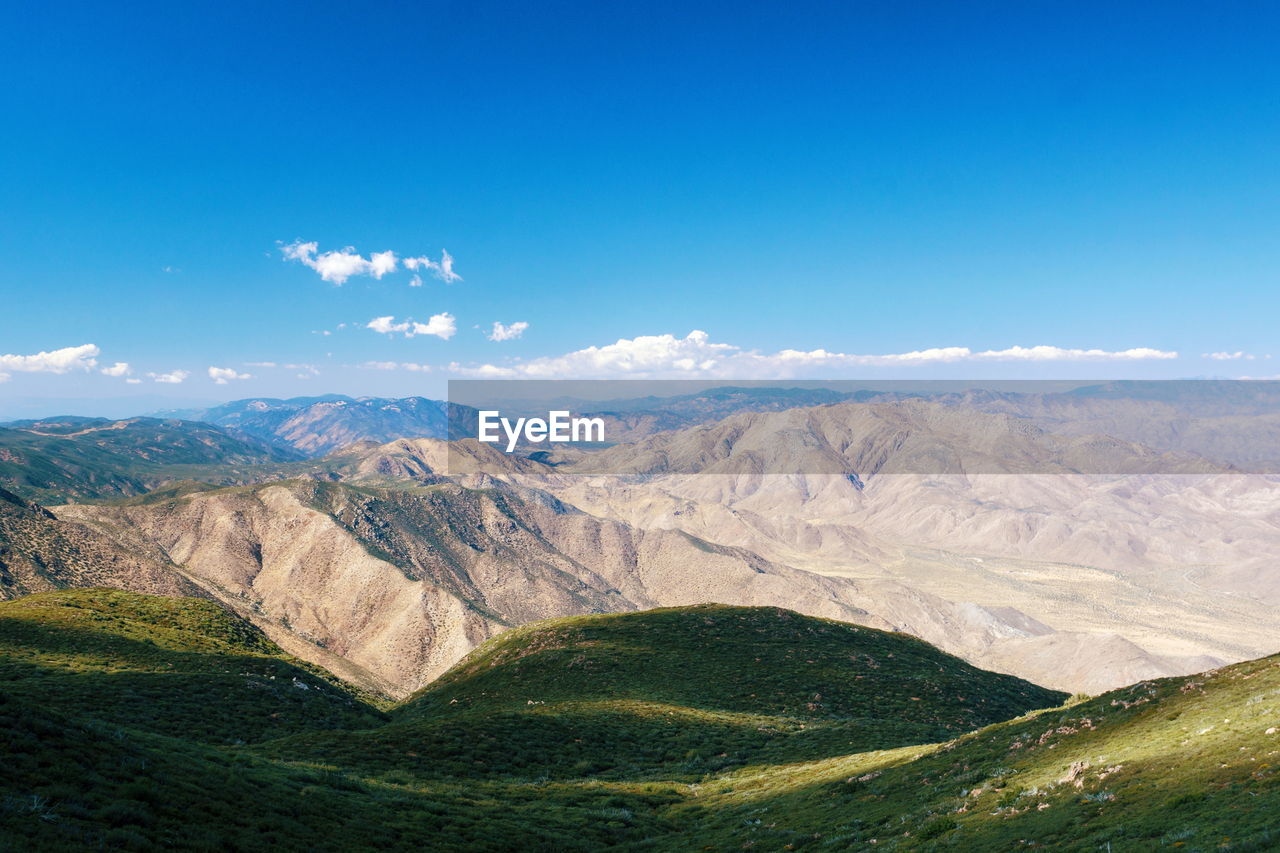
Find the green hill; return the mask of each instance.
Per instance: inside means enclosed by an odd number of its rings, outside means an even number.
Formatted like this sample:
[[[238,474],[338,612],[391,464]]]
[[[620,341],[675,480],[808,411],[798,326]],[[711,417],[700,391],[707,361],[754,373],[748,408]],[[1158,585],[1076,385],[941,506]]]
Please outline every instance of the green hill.
[[[428,776],[475,770],[515,778],[701,779],[705,774],[760,761],[795,761],[839,753],[935,741],[1041,707],[1059,704],[1066,696],[1012,677],[981,671],[914,638],[772,608],[702,605],[634,613],[580,616],[541,622],[509,631],[488,642],[393,713],[393,724],[352,738],[325,738],[331,746],[319,755],[375,770],[395,767]],[[419,759],[406,768],[404,750],[414,751]]]
[[[160,736],[51,709],[42,704],[9,696],[0,682],[0,850],[54,852],[91,850],[182,851],[321,851],[386,850],[533,851],[576,853],[640,846],[677,830],[660,812],[679,798],[670,791],[575,782],[522,789],[474,778],[417,786],[364,779],[332,766],[304,766],[258,758],[242,750],[215,747],[176,737]]]
[[[541,702],[630,700],[709,710],[794,717],[807,720],[892,719],[942,730],[963,731],[1061,701],[1065,696],[1016,678],[980,670],[913,637],[768,607],[739,607],[711,604],[616,614],[596,614],[545,621],[514,629],[490,640],[405,705],[406,713],[426,714],[465,710],[505,710],[524,706],[531,698]]]
[[[1155,849],[1257,851],[1280,848],[1280,655],[1199,675],[1144,682],[1079,703],[998,724],[938,745],[840,757],[798,766],[753,768],[721,777],[674,812],[679,821],[693,827],[688,848],[719,851],[744,849],[856,849],[1000,851],[1018,849],[1145,851]]]
[[[1192,677],[1147,682],[1064,707],[1063,695],[969,666],[913,638],[767,608],[703,606],[553,620],[509,631],[481,647],[429,688],[389,711],[287,657],[250,625],[202,600],[156,598],[104,589],[32,595],[0,606],[0,849],[387,850],[657,851],[804,850],[1270,850],[1280,843],[1275,816],[1280,810],[1280,655]]]
[[[201,599],[156,597],[108,589],[81,589],[43,593],[0,603],[0,687],[11,696],[135,729],[167,734],[207,743],[241,743],[258,741],[298,731],[367,726],[380,724],[383,717],[355,692],[318,668],[287,656],[252,625]]]

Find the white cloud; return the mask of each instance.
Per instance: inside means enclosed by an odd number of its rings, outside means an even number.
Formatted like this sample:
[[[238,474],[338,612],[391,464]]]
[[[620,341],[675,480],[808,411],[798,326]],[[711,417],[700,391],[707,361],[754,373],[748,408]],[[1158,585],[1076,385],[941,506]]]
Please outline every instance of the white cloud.
[[[438,314],[432,315],[427,324],[414,323],[412,334],[423,335],[432,335],[447,340],[456,333],[456,321],[452,314],[445,312]]]
[[[972,362],[1128,361],[1177,358],[1178,353],[1150,348],[1136,348],[1116,351],[1039,346],[974,351],[967,347],[942,347],[882,355],[849,354],[818,349],[807,351],[785,349],[771,354],[711,341],[705,332],[695,330],[682,339],[670,334],[637,337],[602,346],[593,346],[560,355],[503,365],[483,364],[477,366],[449,365],[454,372],[478,377],[581,378],[630,376],[640,378],[675,377],[786,378],[825,368],[914,366]]]
[[[400,323],[396,324],[394,316],[389,315],[387,316],[375,318],[368,323],[365,327],[379,333],[390,334],[397,332],[407,332],[409,328],[409,322]]]
[[[529,326],[528,322],[521,321],[515,322],[509,325],[505,325],[501,322],[495,321],[491,331],[487,336],[489,340],[498,342],[519,339],[523,333]]]
[[[456,319],[448,311],[431,316],[426,324],[410,320],[396,322],[394,316],[387,316],[375,318],[366,324],[366,328],[382,334],[402,333],[407,337],[422,335],[436,336],[448,341],[456,332]]]
[[[359,368],[365,369],[385,371],[400,370],[404,370],[412,372],[430,372],[435,369],[432,365],[422,363],[383,361],[367,361],[358,365]]]
[[[40,352],[33,355],[22,355],[8,354],[0,355],[0,382],[7,381],[13,372],[35,372],[61,374],[74,370],[90,370],[97,366],[96,356],[100,354],[99,348],[91,343],[78,346],[62,348],[57,350]]]
[[[971,358],[975,360],[1002,361],[1125,361],[1148,360],[1170,360],[1178,358],[1177,351],[1165,351],[1153,348],[1143,347],[1114,351],[1098,349],[1086,349],[1064,348],[1053,346],[1040,345],[1029,347],[1014,346],[1003,350],[991,350],[972,353]]]
[[[407,257],[403,259],[404,266],[411,271],[422,269],[429,272],[442,282],[453,283],[462,280],[461,276],[453,271],[454,258],[445,250],[441,251],[441,260],[437,262],[425,256]],[[414,280],[410,282],[411,286],[421,286],[422,282],[421,277],[415,276]]]
[[[160,374],[152,372],[147,373],[148,377],[161,384],[180,384],[190,375],[188,371],[184,370],[175,370],[168,373],[164,373]]]
[[[371,254],[369,262],[369,272],[375,279],[379,279],[386,274],[392,272],[396,269],[397,261],[394,252],[389,250],[383,252]]]
[[[377,279],[395,271],[402,262],[405,269],[415,272],[409,286],[420,287],[424,283],[417,271],[429,272],[442,282],[451,283],[463,280],[453,269],[454,259],[446,250],[442,250],[440,260],[436,261],[426,256],[411,256],[400,259],[393,250],[374,252],[365,257],[349,246],[339,250],[320,252],[318,242],[297,240],[288,244],[281,244],[280,250],[286,260],[297,261],[319,273],[321,279],[340,286],[353,276],[370,276]]]
[[[250,374],[244,373],[238,373],[235,369],[212,366],[209,366],[207,371],[210,378],[214,380],[215,384],[224,385],[233,380],[243,380],[252,378]]]
[[[128,384],[139,384],[143,381],[138,378],[128,378],[124,381]]]
[[[106,376],[115,377],[124,377],[130,375],[132,371],[130,364],[126,362],[117,362],[109,367],[101,368],[99,372]]]
[[[347,247],[341,250],[318,253],[318,243],[297,241],[280,247],[286,260],[295,260],[316,271],[322,279],[340,286],[353,276],[367,275],[379,279],[397,268],[397,259],[394,251],[375,252],[366,258],[357,253],[353,247]]]
[[[1254,360],[1256,356],[1240,351],[1234,352],[1223,352],[1203,353],[1201,358],[1205,358],[1219,361],[1232,360]]]

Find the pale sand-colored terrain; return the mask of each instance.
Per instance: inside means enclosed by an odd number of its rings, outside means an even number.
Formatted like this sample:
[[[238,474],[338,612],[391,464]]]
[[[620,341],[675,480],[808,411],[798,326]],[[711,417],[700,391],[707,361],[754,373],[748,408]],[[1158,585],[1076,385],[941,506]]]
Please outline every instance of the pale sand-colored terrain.
[[[315,475],[340,482],[294,481],[204,492],[129,506],[71,506],[56,512],[174,565],[181,575],[252,618],[290,651],[398,696],[421,687],[481,641],[508,626],[552,616],[706,602],[769,605],[909,632],[976,663],[1054,687],[1088,692],[1275,652],[1280,643],[1280,576],[1273,555],[1280,552],[1280,481],[1236,474],[1201,459],[1165,455],[1119,440],[1050,435],[1012,417],[913,403],[748,414],[592,454],[565,454],[560,468],[504,454],[492,446],[421,439],[354,446]],[[1136,473],[1078,474],[1089,466]]]
[[[1036,432],[1017,422],[971,413],[952,419],[929,412],[924,426],[943,422],[945,443],[913,422],[915,447],[978,460],[980,469],[1023,468],[1020,473],[935,474],[886,472],[920,467],[919,458],[897,459],[889,448],[911,448],[900,436],[868,429],[860,447],[846,417],[828,420],[834,407],[822,407],[815,434],[780,448],[743,433],[704,427],[651,444],[610,450],[640,476],[580,475],[507,462],[488,446],[446,456],[442,443],[405,441],[368,454],[357,477],[374,477],[409,457],[429,470],[479,472],[544,488],[585,511],[645,529],[680,529],[712,542],[738,544],[779,563],[833,576],[897,582],[893,594],[863,605],[892,623],[979,662],[1072,689],[1102,689],[1138,677],[1185,672],[1274,651],[1280,640],[1275,604],[1280,597],[1280,485],[1274,477],[1245,476],[1199,461],[1164,457],[1137,447],[1134,460],[1123,459],[1124,443],[1106,442],[1109,464],[1120,469],[1148,467],[1154,474],[1066,474],[1059,439],[1038,451]],[[975,646],[960,632],[931,634],[925,622],[908,619],[897,605],[904,590],[926,592],[941,600],[1019,609],[1058,634],[1084,635],[1074,641],[1023,638],[996,649]],[[707,462],[697,454],[719,454],[709,464],[742,465],[744,454],[778,454],[798,452],[840,453],[862,464],[872,457],[880,472],[863,480],[843,474],[665,474],[671,453]],[[741,418],[752,424],[782,415],[791,426],[812,416],[795,411]],[[964,444],[964,423],[983,426],[981,442]],[[1061,474],[1038,471],[1057,465]],[[1017,453],[1002,453],[1011,442]]]

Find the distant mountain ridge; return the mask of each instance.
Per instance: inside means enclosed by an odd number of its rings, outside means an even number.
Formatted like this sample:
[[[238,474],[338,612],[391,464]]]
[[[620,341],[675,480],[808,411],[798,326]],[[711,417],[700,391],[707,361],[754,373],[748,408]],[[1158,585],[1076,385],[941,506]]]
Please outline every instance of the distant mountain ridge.
[[[215,465],[231,476],[236,468],[281,463],[301,458],[297,452],[206,423],[145,417],[111,420],[98,418],[66,417],[12,422],[0,428],[0,487],[48,504],[77,499],[121,498],[141,494],[163,483],[184,478],[184,467],[217,478],[207,470]]]
[[[1033,383],[1018,383],[1013,391],[998,383],[975,382],[971,388],[958,381],[902,385],[898,390],[882,387],[893,383],[875,383],[865,388],[844,388],[853,383],[832,383],[834,387],[718,387],[683,395],[595,401],[567,397],[541,401],[544,406],[553,404],[604,418],[609,442],[633,443],[658,433],[709,424],[743,413],[766,413],[829,405],[924,402],[1015,417],[1044,430],[1070,436],[1100,434],[1148,446],[1156,451],[1193,453],[1215,462],[1263,473],[1280,472],[1280,381],[1171,380],[1167,381],[1122,381],[1091,384],[1046,382],[1042,391]]]
[[[448,431],[447,403],[422,397],[410,397],[394,399],[370,397],[353,398],[345,395],[287,398],[247,398],[204,410],[183,413],[190,418],[245,434],[278,447],[287,448],[309,457],[319,457],[360,441],[388,442],[398,438],[445,437]]]
[[[881,384],[849,388],[837,387],[721,386],[684,394],[596,400],[562,395],[541,400],[492,400],[491,405],[521,415],[562,407],[578,414],[604,418],[608,443],[631,443],[659,433],[715,422],[743,413],[765,413],[848,403],[867,404],[919,401],[1016,417],[1049,432],[1070,436],[1101,434],[1151,447],[1156,451],[1193,453],[1219,463],[1265,472],[1280,471],[1280,382],[1187,380],[1150,382],[1110,382],[1061,388],[1062,383],[1047,383],[1044,391],[1003,389],[949,382],[919,389],[887,390]],[[205,409],[161,413],[229,428],[314,459],[361,441],[383,443],[403,438],[461,438],[474,434],[473,407],[420,397],[389,398],[328,395],[284,399],[248,398]]]

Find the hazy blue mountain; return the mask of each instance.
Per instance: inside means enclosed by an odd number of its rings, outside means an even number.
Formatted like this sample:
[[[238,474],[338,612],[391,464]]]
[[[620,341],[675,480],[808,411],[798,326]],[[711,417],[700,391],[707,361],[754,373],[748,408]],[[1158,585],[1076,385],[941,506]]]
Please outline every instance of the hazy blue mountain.
[[[235,401],[191,414],[193,418],[243,433],[256,439],[313,457],[321,456],[358,441],[386,442],[400,438],[445,437],[447,429],[446,403],[421,397],[394,398],[352,398],[341,394],[286,399],[254,398]]]

